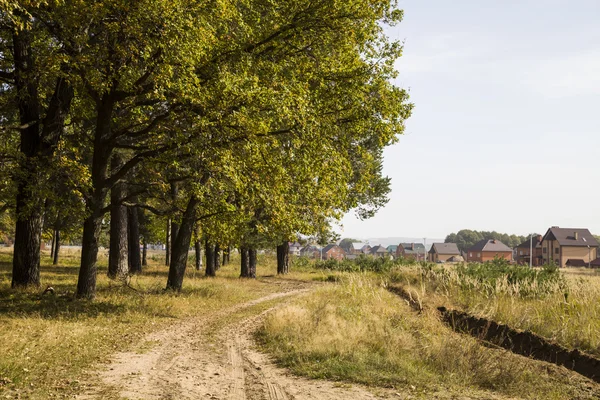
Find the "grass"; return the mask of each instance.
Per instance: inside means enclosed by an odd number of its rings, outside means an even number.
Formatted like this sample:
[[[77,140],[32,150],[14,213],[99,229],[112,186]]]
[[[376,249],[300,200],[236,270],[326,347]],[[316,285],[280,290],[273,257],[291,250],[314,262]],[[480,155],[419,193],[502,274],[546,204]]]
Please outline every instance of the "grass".
[[[42,261],[42,288],[29,290],[10,290],[11,254],[0,253],[0,337],[3,349],[0,359],[0,397],[6,394],[18,394],[30,398],[47,398],[68,396],[81,391],[80,382],[84,381],[86,371],[94,364],[104,362],[111,353],[124,350],[147,351],[150,344],[142,338],[148,333],[187,317],[210,313],[278,291],[286,279],[239,280],[238,266],[233,259],[231,265],[221,268],[218,278],[205,279],[202,273],[189,268],[181,293],[165,292],[167,269],[157,254],[142,275],[133,277],[127,287],[106,278],[106,256],[100,259],[96,300],[92,302],[75,300],[73,295],[76,285],[79,258],[76,252],[61,252],[61,266],[51,266],[49,257],[45,255]],[[263,258],[259,264],[259,273],[276,272],[273,259]],[[303,279],[320,275],[303,271],[290,275],[287,279]],[[55,288],[55,295],[40,295],[47,284]]]
[[[473,314],[500,322],[522,330],[529,330],[572,349],[576,348],[600,357],[600,275],[592,271],[539,269],[522,273],[522,267],[513,267],[499,274],[492,263],[486,266],[479,264],[471,266],[431,266],[397,267],[389,272],[388,277],[392,283],[398,283],[410,288],[415,295],[434,306],[444,305],[461,309]]]
[[[427,398],[438,392],[460,393],[489,398],[492,392],[523,398],[546,399],[587,398],[574,383],[585,379],[566,375],[557,368],[521,357],[508,352],[484,347],[472,338],[452,332],[432,313],[417,314],[411,311],[405,303],[382,287],[381,283],[364,274],[350,274],[338,284],[323,287],[270,314],[257,334],[257,338],[263,349],[273,354],[280,364],[291,369],[294,373],[314,378],[321,378],[412,390]]]

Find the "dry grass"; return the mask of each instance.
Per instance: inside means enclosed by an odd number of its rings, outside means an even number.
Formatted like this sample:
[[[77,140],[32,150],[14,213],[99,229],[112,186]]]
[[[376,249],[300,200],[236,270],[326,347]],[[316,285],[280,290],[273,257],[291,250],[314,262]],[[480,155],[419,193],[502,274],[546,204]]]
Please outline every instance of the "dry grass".
[[[453,266],[441,267],[431,270],[419,266],[398,268],[390,273],[391,281],[398,282],[413,288],[413,292],[433,305],[441,305],[452,306],[482,317],[495,320],[519,329],[531,331],[570,348],[577,348],[600,357],[600,275],[591,270],[562,270],[563,280],[542,285],[535,281],[531,282],[510,283],[506,278],[500,279],[492,286],[488,285],[458,274]]]
[[[457,334],[445,327],[433,313],[416,314],[403,302],[372,279],[359,275],[350,275],[346,282],[325,287],[270,315],[257,336],[264,349],[272,353],[280,363],[296,373],[311,377],[356,382],[372,385],[399,387],[410,390],[411,386],[425,395],[441,391],[466,394],[471,393],[488,399],[493,391],[504,395],[535,399],[587,398],[573,383],[586,381],[582,378],[575,378],[543,363],[532,361],[508,352],[484,347],[472,338]]]
[[[11,256],[5,252],[0,254],[0,342],[3,348],[0,360],[0,398],[7,394],[41,399],[68,396],[78,392],[86,370],[95,363],[102,362],[113,352],[134,349],[142,351],[147,344],[142,339],[148,333],[186,317],[207,313],[263,296],[279,290],[281,279],[239,280],[239,266],[235,263],[221,269],[217,278],[207,279],[201,273],[189,268],[182,293],[165,292],[167,269],[162,264],[160,256],[156,255],[143,274],[132,278],[129,287],[106,278],[106,257],[100,259],[97,298],[93,302],[73,300],[77,277],[79,253],[61,251],[61,266],[53,267],[47,255],[42,260],[42,288],[33,290],[10,290]],[[275,274],[276,268],[273,260],[265,257],[259,265],[259,274],[264,275]],[[46,285],[54,286],[56,295],[39,295]],[[296,279],[310,273],[302,272],[290,275],[288,279]]]

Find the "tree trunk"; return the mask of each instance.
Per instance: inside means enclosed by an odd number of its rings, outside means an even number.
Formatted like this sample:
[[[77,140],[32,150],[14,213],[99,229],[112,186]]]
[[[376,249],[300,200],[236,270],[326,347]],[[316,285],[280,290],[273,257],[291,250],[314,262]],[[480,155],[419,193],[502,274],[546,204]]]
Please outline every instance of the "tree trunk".
[[[206,260],[205,271],[205,275],[213,277],[216,276],[215,266],[215,262],[214,245],[211,244],[207,239],[205,243],[205,254]]]
[[[140,251],[140,238],[139,219],[138,206],[127,207],[127,212],[128,220],[127,218],[128,232],[128,266],[131,274],[138,274],[142,272],[142,265]]]
[[[254,248],[252,248],[248,250],[248,257],[249,271],[248,269],[249,274],[248,278],[256,278],[257,257],[257,250]]]
[[[215,245],[215,251],[213,259],[214,261],[214,270],[217,271],[219,270],[221,266],[220,261],[220,256],[221,250],[219,244]]]
[[[96,287],[97,269],[98,239],[101,231],[102,221],[102,215],[91,215],[84,222],[83,233],[81,263],[77,286],[77,298],[85,298],[92,299],[95,297]]]
[[[56,234],[56,230],[53,229],[53,232],[51,246],[51,251],[50,258],[53,259],[55,244]]]
[[[230,263],[231,247],[231,246],[228,246],[227,248],[227,252],[226,259],[228,265]]]
[[[173,255],[173,249],[174,243],[178,235],[179,231],[179,224],[177,223],[175,218],[174,217],[171,221],[170,233],[171,241],[171,259]],[[171,260],[172,259],[168,260],[171,261]]]
[[[56,229],[58,230],[55,230],[55,235],[53,255],[53,265],[58,265],[60,249],[60,230]]]
[[[122,202],[125,196],[125,182],[117,182],[111,190],[111,198],[110,241],[110,247],[108,269],[108,277],[112,279],[124,279],[127,275],[129,271],[128,266],[128,215],[127,208]],[[123,163],[122,156],[118,153],[114,153],[111,163],[111,168],[113,172],[118,171]]]
[[[165,243],[166,251],[165,265],[169,266],[170,264],[171,257],[170,256],[170,250],[171,234],[170,236],[171,228],[171,219],[167,219],[166,235],[166,239]]]
[[[222,265],[224,266],[228,264],[228,257],[229,247],[223,249],[222,258]]]
[[[201,246],[200,232],[200,228],[198,223],[196,223],[195,232],[195,266],[197,271],[201,271],[202,261]]]
[[[171,241],[171,258],[172,256],[172,250],[173,244],[178,235],[179,228],[179,224],[176,216],[171,219],[170,231]],[[177,183],[170,183],[171,198],[174,204],[176,204],[178,193],[178,187]],[[169,262],[171,261],[169,258]]]
[[[12,287],[32,285],[37,287],[40,283],[40,252],[42,228],[43,224],[42,200],[33,196],[29,186],[38,181],[37,172],[34,159],[39,148],[41,140],[40,133],[40,107],[37,86],[33,76],[34,61],[31,49],[32,36],[28,29],[24,29],[13,35],[13,50],[15,82],[20,123],[24,128],[20,130],[20,151],[24,157],[17,185],[16,208],[17,222],[16,220],[13,264]]]
[[[143,240],[142,257],[142,266],[147,266],[147,245],[146,238],[144,237],[141,239]]]
[[[177,237],[174,237],[173,245],[171,250],[172,254],[168,277],[167,288],[172,290],[179,291],[181,290],[187,262],[188,254],[194,227],[196,215],[196,208],[199,202],[196,198],[192,197],[188,203],[187,207],[182,217],[182,221]]]
[[[97,116],[93,150],[91,180],[93,191],[86,204],[88,209],[89,215],[84,222],[81,263],[77,287],[77,297],[91,299],[95,297],[96,286],[98,243],[104,211],[104,203],[108,192],[106,185],[108,166],[111,155],[111,149],[104,146],[111,134],[111,122],[114,103],[109,99],[103,99],[97,105]]]
[[[242,247],[238,250],[240,251],[240,261],[241,259],[240,266],[241,266],[240,273],[240,277],[242,278],[246,278],[250,277],[249,268],[249,252],[247,247]]]
[[[281,244],[277,246],[277,274],[287,274],[289,271],[289,243],[287,240]]]

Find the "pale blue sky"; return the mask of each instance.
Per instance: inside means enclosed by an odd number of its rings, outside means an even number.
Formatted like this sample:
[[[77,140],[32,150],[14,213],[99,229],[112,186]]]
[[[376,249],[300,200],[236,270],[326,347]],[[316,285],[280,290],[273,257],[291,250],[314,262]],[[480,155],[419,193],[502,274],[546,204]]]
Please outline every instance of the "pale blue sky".
[[[391,236],[440,237],[463,228],[525,234],[532,231],[543,232],[552,225],[564,227],[585,227],[600,235],[600,134],[600,0],[399,0],[399,7],[405,10],[405,20],[388,33],[393,38],[405,40],[405,52],[397,65],[400,75],[396,84],[410,90],[415,109],[398,144],[386,150],[384,172],[392,178],[392,192],[389,204],[370,220],[360,221],[349,215],[343,221],[342,236],[365,238]]]

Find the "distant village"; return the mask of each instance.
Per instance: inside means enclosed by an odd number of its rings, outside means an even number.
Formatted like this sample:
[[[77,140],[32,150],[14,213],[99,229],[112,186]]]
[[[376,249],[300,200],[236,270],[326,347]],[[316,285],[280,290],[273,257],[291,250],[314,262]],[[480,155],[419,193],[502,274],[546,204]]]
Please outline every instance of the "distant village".
[[[525,264],[535,266],[553,264],[559,267],[600,267],[600,259],[598,255],[599,243],[589,230],[584,228],[561,228],[553,225],[544,235],[532,236],[528,239],[514,248],[510,247],[496,239],[485,239],[466,249],[460,249],[456,243],[433,243],[428,251],[424,243],[401,243],[385,247],[379,244],[363,243],[353,243],[343,248],[338,244],[330,244],[324,247],[320,247],[312,245],[304,246],[297,242],[290,244],[290,254],[314,259],[325,260],[333,259],[337,260],[350,259],[355,259],[361,256],[412,259],[416,261],[427,261],[437,263],[488,262],[500,257],[512,263]]]

